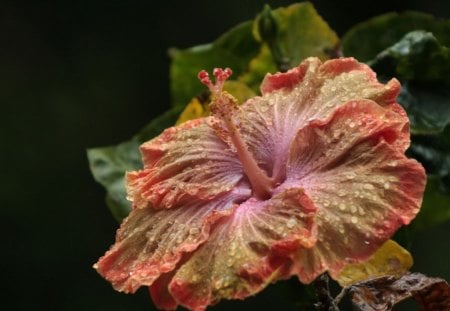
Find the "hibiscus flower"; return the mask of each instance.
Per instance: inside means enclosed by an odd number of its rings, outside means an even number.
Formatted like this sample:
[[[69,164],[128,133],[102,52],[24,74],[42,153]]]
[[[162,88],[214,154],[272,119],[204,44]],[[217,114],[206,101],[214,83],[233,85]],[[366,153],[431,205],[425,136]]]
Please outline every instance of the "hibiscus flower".
[[[212,92],[211,116],[190,121],[167,129],[161,135],[141,145],[143,170],[127,173],[127,191],[134,208],[118,230],[115,244],[94,266],[117,290],[133,294],[140,286],[148,286],[154,302],[161,309],[174,309],[179,305],[195,310],[202,310],[222,299],[242,299],[258,292],[270,283],[296,275],[302,283],[308,283],[326,271],[335,278],[345,265],[365,260],[401,226],[409,223],[419,211],[426,178],[421,164],[403,155],[409,144],[409,123],[404,110],[395,102],[401,86],[395,78],[386,84],[378,83],[374,71],[350,57],[323,62],[316,58],[308,58],[297,67],[285,73],[267,74],[261,86],[262,96],[251,99],[239,106],[231,95],[222,91],[223,82],[232,74],[230,70],[215,69],[215,85],[204,71],[198,77]]]

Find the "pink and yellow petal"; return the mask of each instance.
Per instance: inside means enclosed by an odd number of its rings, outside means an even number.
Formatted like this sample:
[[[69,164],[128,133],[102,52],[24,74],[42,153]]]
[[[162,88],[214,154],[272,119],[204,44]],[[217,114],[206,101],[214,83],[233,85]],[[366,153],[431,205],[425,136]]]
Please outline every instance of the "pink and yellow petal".
[[[348,263],[358,262],[367,258],[401,226],[409,223],[419,211],[426,179],[425,173],[421,165],[414,160],[408,159],[404,154],[408,121],[403,115],[382,107],[373,102],[366,101],[351,102],[337,109],[331,117],[324,121],[313,121],[299,132],[291,148],[285,187],[297,186],[302,187],[317,207],[318,242],[312,249],[300,249],[293,260],[296,264],[294,271],[302,281],[308,283],[327,269],[333,277]]]
[[[216,136],[214,132],[206,123],[206,118],[186,122],[179,126],[167,129],[158,137],[142,145],[141,149],[144,165],[144,170],[127,173],[127,190],[129,199],[133,201],[133,207],[142,208],[150,207],[157,208],[168,208],[182,205],[193,200],[210,200],[217,196],[231,191],[243,178],[242,166],[235,154],[225,143]]]
[[[398,81],[392,80],[385,85],[378,82],[375,74],[367,65],[359,63],[351,58],[347,58],[332,60],[322,63],[318,58],[308,58],[297,67],[285,73],[279,73],[272,75],[267,75],[262,85],[263,96],[253,98],[241,106],[241,114],[238,118],[240,131],[253,155],[267,174],[277,181],[282,181],[285,177],[284,173],[289,147],[298,130],[312,120],[324,120],[330,116],[334,110],[350,101],[368,99],[372,100],[381,106],[388,106],[390,110],[399,110],[395,101],[400,89]]]
[[[204,244],[180,267],[170,284],[169,289],[175,300],[185,307],[195,310],[202,310],[222,299],[242,299],[261,290],[271,282],[289,276],[291,262],[289,256],[302,247],[312,247],[316,240],[316,233],[314,220],[316,209],[302,189],[288,189],[275,196],[270,201],[259,201],[251,199],[240,205],[231,216],[222,218],[215,227],[208,241]]]
[[[116,235],[116,242],[111,248],[94,266],[101,275],[111,282],[115,289],[124,292],[134,292],[141,286],[150,286],[163,274],[174,270],[184,254],[192,252],[208,239],[211,228],[219,219],[231,213],[234,205],[248,198],[248,193],[236,191],[217,197],[214,201],[204,202],[198,201],[180,208],[164,209],[134,209],[122,224]]]

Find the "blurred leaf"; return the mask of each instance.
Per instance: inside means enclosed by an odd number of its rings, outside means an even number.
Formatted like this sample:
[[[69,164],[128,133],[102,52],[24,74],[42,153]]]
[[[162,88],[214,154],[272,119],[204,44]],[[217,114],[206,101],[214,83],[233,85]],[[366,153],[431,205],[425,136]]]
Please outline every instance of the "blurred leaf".
[[[442,132],[426,135],[412,135],[412,143],[407,153],[409,156],[413,157],[422,163],[426,170],[428,175],[439,180],[438,184],[435,188],[436,190],[446,194],[450,197],[450,124]]]
[[[428,134],[441,132],[450,121],[450,50],[440,44],[432,34],[424,31],[415,31],[407,34],[398,42],[380,53],[368,63],[380,76],[386,79],[395,76],[403,82],[402,90],[398,100],[406,108],[411,124],[411,130],[413,134]]]
[[[322,59],[330,58],[329,53],[337,46],[338,38],[335,33],[317,13],[312,4],[306,2],[270,11],[273,15],[277,29],[271,42],[258,42],[255,36],[261,39],[258,28],[258,23],[260,16],[253,21],[244,22],[226,33],[210,44],[198,46],[183,50],[172,49],[170,53],[172,60],[170,71],[171,75],[171,89],[173,105],[177,106],[184,105],[193,97],[201,93],[205,89],[198,81],[197,76],[198,72],[204,69],[210,72],[215,67],[230,67],[239,81],[245,83],[257,92],[260,84],[266,73],[278,71],[276,64],[282,62],[286,69],[296,66],[305,58],[311,56],[316,56]]]
[[[267,73],[274,73],[278,71],[275,63],[273,60],[272,55],[269,48],[267,44],[263,44],[257,56],[250,61],[248,71],[243,74],[239,77],[239,81],[241,81],[247,85],[257,93],[260,93],[260,85],[263,79]]]
[[[372,311],[378,310],[389,311],[398,303],[409,298],[414,298],[421,308],[421,310],[430,311],[439,311],[450,310],[450,290],[449,286],[445,280],[438,278],[431,278],[419,273],[410,273],[399,277],[389,276],[369,280],[352,285],[349,290],[355,310]]]
[[[330,53],[338,46],[338,38],[336,34],[322,18],[317,12],[312,4],[308,2],[299,3],[283,8],[279,8],[269,12],[265,9],[255,20],[254,25],[255,36],[267,44],[273,57],[272,62],[277,65],[279,70],[284,71],[297,65],[304,59],[311,56],[316,56],[323,60],[330,58]],[[264,34],[268,31],[263,28],[268,24],[272,24],[276,25],[269,36]],[[271,23],[262,23],[261,19],[271,20]],[[273,65],[269,64],[263,67],[273,68]],[[260,58],[264,61],[268,58]]]
[[[449,86],[441,82],[431,83],[421,83],[413,81],[403,81],[401,91],[397,101],[405,108],[410,120],[411,129],[411,133],[424,135],[431,134],[439,135],[450,122],[450,91]]]
[[[421,31],[414,31],[407,34],[398,42],[382,51],[372,60],[368,62],[374,69],[382,80],[387,80],[393,77],[397,77],[403,85],[398,99],[399,103],[404,107],[410,120],[411,135],[411,145],[408,151],[408,155],[417,159],[423,164],[429,176],[433,175],[432,179],[428,185],[423,205],[423,210],[417,218],[421,219],[419,227],[427,227],[426,221],[430,221],[429,225],[437,224],[438,217],[425,216],[427,209],[446,220],[447,208],[433,199],[439,197],[447,203],[450,199],[445,193],[450,194],[450,53],[449,49],[441,44],[432,33]]]
[[[336,281],[343,287],[362,281],[382,276],[399,276],[405,274],[411,267],[413,263],[413,259],[410,253],[394,241],[392,240],[388,240],[365,262],[357,264],[349,264],[340,273]]]
[[[190,48],[183,50],[172,50],[170,53],[172,60],[170,69],[172,101],[175,106],[185,105],[194,96],[201,93],[205,87],[198,81],[197,76],[198,72],[203,69],[211,72],[214,67],[229,67],[234,71],[234,76],[238,76],[246,70],[250,60],[256,56],[260,49],[260,45],[253,36],[252,31],[252,22],[248,21],[237,26],[226,33],[210,44]]]
[[[395,13],[390,13],[378,16],[355,26],[348,31],[344,36],[342,40],[342,47],[345,56],[352,56],[356,58],[360,61],[366,62],[372,59],[380,52],[399,41],[406,33],[416,30],[423,30],[432,32],[441,43],[446,46],[450,46],[450,20],[438,19],[431,15],[419,12],[406,12],[401,14]]]
[[[440,182],[438,176],[429,176],[426,187],[422,206],[420,212],[411,224],[410,229],[417,232],[423,230],[427,229],[432,226],[435,226],[450,220],[450,195],[443,193],[440,189]]]
[[[125,178],[125,172],[138,169],[142,167],[139,145],[143,142],[157,135],[166,128],[174,124],[181,109],[177,108],[169,111],[151,122],[130,140],[114,146],[88,149],[87,153],[91,171],[96,181],[100,183],[107,190],[106,202],[115,218],[120,221],[127,216],[131,209],[131,203],[126,199]]]
[[[407,80],[412,80],[420,82],[428,82],[441,81],[450,82],[450,50],[441,44],[432,33],[420,30],[416,30],[408,33],[398,42],[382,51],[372,60],[367,63],[377,71],[396,73],[397,77]]]
[[[115,146],[91,149],[88,150],[88,157],[92,174],[94,175],[95,180],[107,189],[107,203],[115,218],[119,220],[127,215],[131,209],[131,204],[126,199],[124,176],[125,171],[134,170],[140,168],[140,157],[138,149],[138,144],[136,140],[131,140]]]

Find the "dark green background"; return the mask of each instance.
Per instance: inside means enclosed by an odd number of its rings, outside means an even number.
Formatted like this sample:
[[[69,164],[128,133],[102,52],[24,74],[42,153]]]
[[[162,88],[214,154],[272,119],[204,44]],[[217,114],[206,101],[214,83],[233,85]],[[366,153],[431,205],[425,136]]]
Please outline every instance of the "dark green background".
[[[0,1],[0,129],[0,150],[1,272],[0,307],[4,310],[153,310],[144,289],[134,296],[117,293],[90,267],[112,242],[117,225],[104,203],[104,190],[91,178],[85,154],[86,148],[117,143],[130,137],[148,121],[169,107],[168,50],[171,46],[184,47],[209,42],[238,22],[252,18],[262,8],[264,1],[151,1],[86,0],[82,1]],[[450,5],[448,1],[331,1],[312,1],[320,13],[340,35],[357,22],[388,11],[420,10],[450,19]],[[416,263],[415,270],[450,279],[450,224],[447,223],[425,233],[411,244]],[[284,293],[272,289],[244,302],[220,304],[215,310],[241,309],[249,310],[264,306],[264,310],[289,310],[287,299],[296,293],[290,286]],[[293,1],[268,1],[274,7],[285,5]]]

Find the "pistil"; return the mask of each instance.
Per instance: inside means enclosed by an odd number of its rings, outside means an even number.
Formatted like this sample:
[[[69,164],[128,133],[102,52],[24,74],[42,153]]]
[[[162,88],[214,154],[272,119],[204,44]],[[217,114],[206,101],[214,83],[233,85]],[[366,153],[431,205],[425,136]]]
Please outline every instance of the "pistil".
[[[258,198],[263,200],[270,197],[274,184],[273,180],[260,168],[244,141],[239,131],[234,118],[239,109],[237,105],[237,100],[230,94],[222,90],[224,83],[233,72],[228,68],[224,69],[219,68],[215,68],[213,72],[215,77],[215,84],[212,83],[206,71],[201,71],[198,76],[200,81],[210,89],[212,96],[210,107],[212,114],[222,122],[222,126],[226,128],[229,140],[234,146],[245,173],[251,183],[253,194]],[[223,136],[222,130],[214,128],[215,130],[221,132],[219,136]]]

